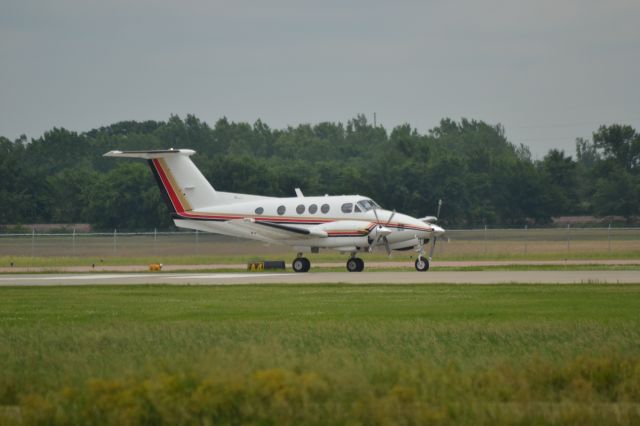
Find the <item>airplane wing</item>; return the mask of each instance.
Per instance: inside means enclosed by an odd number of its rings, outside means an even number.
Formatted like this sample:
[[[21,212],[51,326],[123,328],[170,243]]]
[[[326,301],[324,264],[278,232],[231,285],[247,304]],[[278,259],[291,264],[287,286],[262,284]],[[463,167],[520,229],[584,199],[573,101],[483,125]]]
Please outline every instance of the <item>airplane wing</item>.
[[[228,223],[236,227],[267,238],[275,240],[307,239],[310,238],[324,238],[328,236],[327,232],[317,229],[313,229],[313,226],[309,227],[302,227],[266,221],[257,221],[252,218],[237,219],[229,220]]]

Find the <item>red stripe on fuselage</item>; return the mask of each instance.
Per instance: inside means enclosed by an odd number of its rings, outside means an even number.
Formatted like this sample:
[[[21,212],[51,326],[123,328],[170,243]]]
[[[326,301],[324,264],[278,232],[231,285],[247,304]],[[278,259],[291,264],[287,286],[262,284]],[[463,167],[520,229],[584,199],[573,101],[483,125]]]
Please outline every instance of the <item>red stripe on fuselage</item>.
[[[355,220],[353,219],[342,219],[334,218],[330,219],[312,218],[304,219],[292,218],[274,217],[262,216],[260,217],[253,217],[254,220],[258,222],[266,222],[283,223],[303,225],[311,224],[326,223],[342,220]],[[194,214],[183,211],[178,213],[185,218],[220,220],[241,219],[247,217],[251,217],[251,215],[210,214],[203,213],[201,214]],[[401,228],[407,231],[422,231],[431,232],[433,229],[426,227],[424,228],[411,225],[395,224],[389,224],[381,222],[373,222],[373,224],[367,228],[370,231],[378,225],[382,225],[393,228]]]

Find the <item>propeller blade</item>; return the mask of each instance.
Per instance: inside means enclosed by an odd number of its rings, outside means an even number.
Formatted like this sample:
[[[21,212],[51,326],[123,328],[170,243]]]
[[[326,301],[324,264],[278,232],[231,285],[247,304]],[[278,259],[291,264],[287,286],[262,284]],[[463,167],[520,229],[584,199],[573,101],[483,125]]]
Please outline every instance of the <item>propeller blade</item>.
[[[373,206],[373,210],[376,220],[376,226],[375,228],[376,234],[375,238],[371,238],[371,240],[369,244],[369,252],[373,252],[373,247],[377,244],[380,238],[379,234],[378,236],[378,231],[381,226],[382,226],[379,221],[379,218],[377,213],[377,209]]]
[[[377,209],[374,207],[373,209],[376,220],[376,222],[379,226],[379,218],[377,213]]]
[[[390,256],[391,254],[391,250],[390,245],[388,240],[385,235],[385,237],[383,237],[383,240],[386,252],[387,252],[387,256]]]
[[[438,207],[436,217],[439,218],[440,216],[440,212],[442,204],[442,199],[439,199],[438,203]]]
[[[387,222],[386,225],[389,225],[391,222],[393,218],[396,213],[396,210],[394,209]]]
[[[435,250],[436,240],[437,242],[437,237],[434,235],[433,234],[432,241],[432,242],[429,254],[429,260],[431,261],[432,258]]]

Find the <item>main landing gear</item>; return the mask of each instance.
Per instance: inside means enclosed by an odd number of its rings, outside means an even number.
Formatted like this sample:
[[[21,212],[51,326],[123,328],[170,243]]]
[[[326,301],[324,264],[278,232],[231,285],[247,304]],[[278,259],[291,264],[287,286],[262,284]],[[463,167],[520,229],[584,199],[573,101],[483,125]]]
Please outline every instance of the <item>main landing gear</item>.
[[[349,272],[359,272],[363,271],[364,267],[364,261],[361,259],[354,256],[353,256],[348,260],[346,265]]]
[[[307,258],[301,257],[303,255],[300,253],[298,253],[298,256],[292,263],[293,270],[296,272],[308,272],[310,268],[310,262]]]
[[[302,257],[302,253],[298,253],[298,255],[292,263],[292,267],[295,272],[308,272],[310,269],[310,261],[306,258]],[[364,262],[362,259],[352,256],[347,262],[346,266],[349,272],[359,272],[363,271],[364,267]]]

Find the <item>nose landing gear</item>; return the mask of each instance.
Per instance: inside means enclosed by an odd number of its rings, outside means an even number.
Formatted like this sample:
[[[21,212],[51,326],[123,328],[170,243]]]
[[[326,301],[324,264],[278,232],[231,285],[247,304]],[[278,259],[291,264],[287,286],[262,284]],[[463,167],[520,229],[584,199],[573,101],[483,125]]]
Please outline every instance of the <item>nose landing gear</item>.
[[[415,266],[416,270],[421,272],[428,271],[430,266],[430,256],[428,260],[425,256],[424,242],[425,243],[424,239],[419,239],[418,252],[418,257],[415,262]]]

